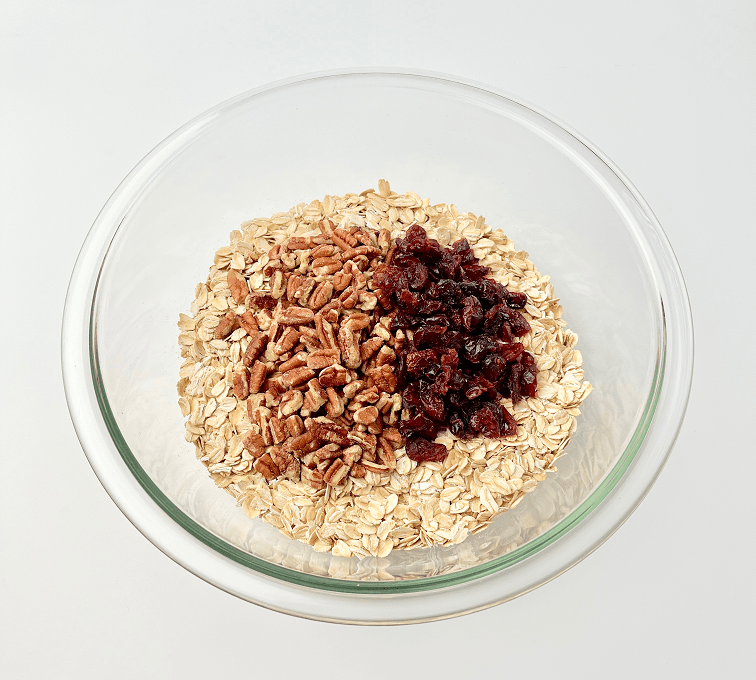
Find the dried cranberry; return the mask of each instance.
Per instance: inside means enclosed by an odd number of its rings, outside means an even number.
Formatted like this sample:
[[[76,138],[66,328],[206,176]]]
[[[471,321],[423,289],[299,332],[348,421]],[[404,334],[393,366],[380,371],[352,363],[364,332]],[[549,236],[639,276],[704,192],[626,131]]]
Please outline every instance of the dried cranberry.
[[[516,434],[517,423],[501,404],[501,397],[508,396],[514,401],[537,394],[537,371],[534,359],[515,338],[529,332],[530,326],[520,311],[528,301],[525,294],[511,291],[488,276],[490,269],[480,264],[467,241],[462,238],[445,249],[420,226],[414,223],[407,231],[405,238],[396,240],[391,263],[377,268],[372,281],[384,294],[388,310],[395,304],[390,329],[408,331],[405,342],[399,346],[394,370],[408,416],[399,423],[400,432],[409,438],[407,448],[417,460],[444,459],[446,448],[431,442],[445,426],[457,437],[468,438],[476,436],[503,437]]]
[[[411,437],[408,441],[406,447],[407,454],[411,460],[419,462],[427,461],[434,462],[443,461],[447,454],[447,448],[442,444],[437,444],[429,441],[422,437]]]
[[[447,330],[447,325],[427,325],[417,330],[414,334],[414,341],[416,348],[425,345],[432,347],[439,347],[445,344],[444,341],[444,336]]]
[[[422,375],[423,371],[433,364],[438,364],[439,354],[436,350],[430,349],[425,350],[420,350],[407,354],[407,370],[410,375]]]
[[[462,309],[463,325],[466,330],[469,331],[478,326],[484,317],[483,307],[477,297],[472,296],[468,296],[462,299],[463,311]]]

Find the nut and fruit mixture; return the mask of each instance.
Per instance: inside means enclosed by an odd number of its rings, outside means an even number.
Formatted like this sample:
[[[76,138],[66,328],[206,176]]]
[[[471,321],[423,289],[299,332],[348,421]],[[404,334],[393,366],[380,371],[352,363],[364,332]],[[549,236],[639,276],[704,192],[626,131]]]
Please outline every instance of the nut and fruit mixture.
[[[393,549],[458,543],[516,504],[546,478],[574,432],[580,405],[592,388],[583,375],[576,335],[567,329],[552,284],[502,232],[450,204],[433,204],[413,193],[397,194],[381,179],[378,189],[297,205],[288,212],[246,222],[217,253],[207,281],[197,286],[190,314],[179,317],[182,364],[178,390],[188,438],[216,484],[230,493],[250,517],[260,517],[291,537],[342,557],[385,556]]]

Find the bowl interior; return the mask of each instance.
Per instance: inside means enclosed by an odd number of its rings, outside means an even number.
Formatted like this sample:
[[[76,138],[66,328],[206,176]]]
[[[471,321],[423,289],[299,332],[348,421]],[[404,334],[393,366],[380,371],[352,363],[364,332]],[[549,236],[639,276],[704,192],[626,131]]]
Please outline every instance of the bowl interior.
[[[349,590],[351,582],[371,580],[420,588],[432,576],[453,572],[463,579],[482,573],[480,568],[506,568],[542,542],[591,498],[593,503],[612,488],[606,480],[631,461],[653,409],[652,395],[659,381],[663,355],[663,315],[654,278],[638,227],[646,218],[622,183],[586,148],[558,126],[524,106],[460,83],[398,74],[355,74],[301,81],[237,100],[184,129],[153,163],[143,188],[127,208],[102,266],[92,311],[92,364],[100,400],[118,448],[148,492],[170,500],[169,512],[201,540],[253,569],[313,586]],[[204,281],[216,248],[228,244],[228,233],[247,219],[286,210],[299,202],[376,187],[379,178],[387,178],[397,192],[409,191],[483,215],[489,224],[506,232],[556,286],[569,328],[578,333],[586,377],[594,386],[559,469],[511,511],[500,516],[490,527],[457,546],[392,552],[387,558],[360,560],[315,553],[309,546],[289,540],[260,520],[249,520],[231,498],[216,488],[186,441],[175,388],[178,379],[177,316],[188,309],[197,282]]]

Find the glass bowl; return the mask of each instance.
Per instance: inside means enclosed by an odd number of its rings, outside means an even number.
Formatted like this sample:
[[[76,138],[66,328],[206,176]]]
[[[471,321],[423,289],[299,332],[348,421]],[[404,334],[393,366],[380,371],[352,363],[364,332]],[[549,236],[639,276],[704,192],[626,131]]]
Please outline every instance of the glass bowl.
[[[66,396],[75,428],[89,461],[110,496],[136,527],[163,552],[203,579],[242,598],[276,610],[320,620],[379,624],[433,620],[477,610],[521,595],[565,571],[607,539],[638,505],[663,467],[681,426],[690,388],[693,353],[692,322],[682,276],[666,237],[648,206],[618,169],[584,138],[541,110],[490,88],[435,74],[362,70],[310,75],[268,85],[225,102],[185,125],[148,154],[115,191],[95,221],[78,258],[69,287],[63,324],[62,355]],[[579,335],[586,377],[594,386],[559,470],[484,531],[455,546],[392,552],[387,558],[356,559],[320,554],[243,513],[230,496],[217,489],[186,442],[176,391],[179,363],[177,317],[189,307],[196,283],[204,281],[214,253],[242,221],[283,211],[300,202],[374,187],[385,177],[398,192],[410,191],[484,216],[493,227],[503,229],[553,281],[569,327]]]

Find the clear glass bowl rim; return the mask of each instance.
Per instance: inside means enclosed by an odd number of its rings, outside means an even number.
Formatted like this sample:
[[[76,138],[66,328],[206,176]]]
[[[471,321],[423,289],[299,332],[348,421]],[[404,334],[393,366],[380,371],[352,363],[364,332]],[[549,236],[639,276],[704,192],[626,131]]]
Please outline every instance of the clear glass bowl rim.
[[[609,537],[628,517],[649,490],[667,460],[682,423],[692,380],[693,348],[692,318],[683,278],[663,230],[643,198],[616,166],[587,140],[553,116],[515,96],[469,80],[443,74],[402,69],[343,69],[288,78],[241,94],[210,109],[177,130],[151,151],[120,184],[96,219],[79,254],[68,289],[62,335],[62,362],[66,396],[74,425],[87,458],[108,493],[137,528],[162,551],[200,577],[225,590],[268,607],[306,616],[303,612],[276,606],[229,587],[182,552],[173,539],[159,538],[149,528],[150,519],[142,514],[146,502],[155,506],[192,537],[222,557],[245,567],[248,572],[292,586],[329,592],[372,596],[426,593],[494,576],[546,549],[590,517],[626,479],[661,407],[674,419],[666,421],[663,448],[656,448],[653,464],[646,467],[629,504],[625,501],[620,512],[602,522],[602,530],[584,545],[582,550],[528,588],[496,598],[494,591],[486,607],[518,595],[546,581],[577,563]],[[361,582],[304,574],[254,557],[231,546],[189,518],[166,497],[143,470],[117,428],[99,373],[96,337],[96,304],[97,282],[108,253],[108,247],[131,203],[142,193],[146,183],[168,159],[189,143],[204,126],[239,103],[264,92],[322,78],[343,78],[357,75],[383,75],[445,81],[479,90],[523,106],[561,128],[590,151],[623,183],[647,217],[657,247],[662,249],[666,267],[657,267],[657,275],[666,284],[668,300],[660,294],[663,335],[655,375],[643,415],[629,444],[605,479],[574,511],[542,535],[514,551],[486,563],[453,573],[407,581]],[[115,448],[121,460],[121,471],[107,470],[104,460]],[[120,484],[124,465],[138,486]],[[464,609],[457,611],[408,620],[424,620],[462,613]],[[670,348],[676,353],[673,365],[668,361]],[[315,616],[324,620],[347,620],[339,617]],[[675,379],[674,390],[669,390],[670,380]],[[89,399],[81,399],[83,386]],[[663,387],[668,388],[662,402]],[[472,605],[467,611],[482,608]]]

